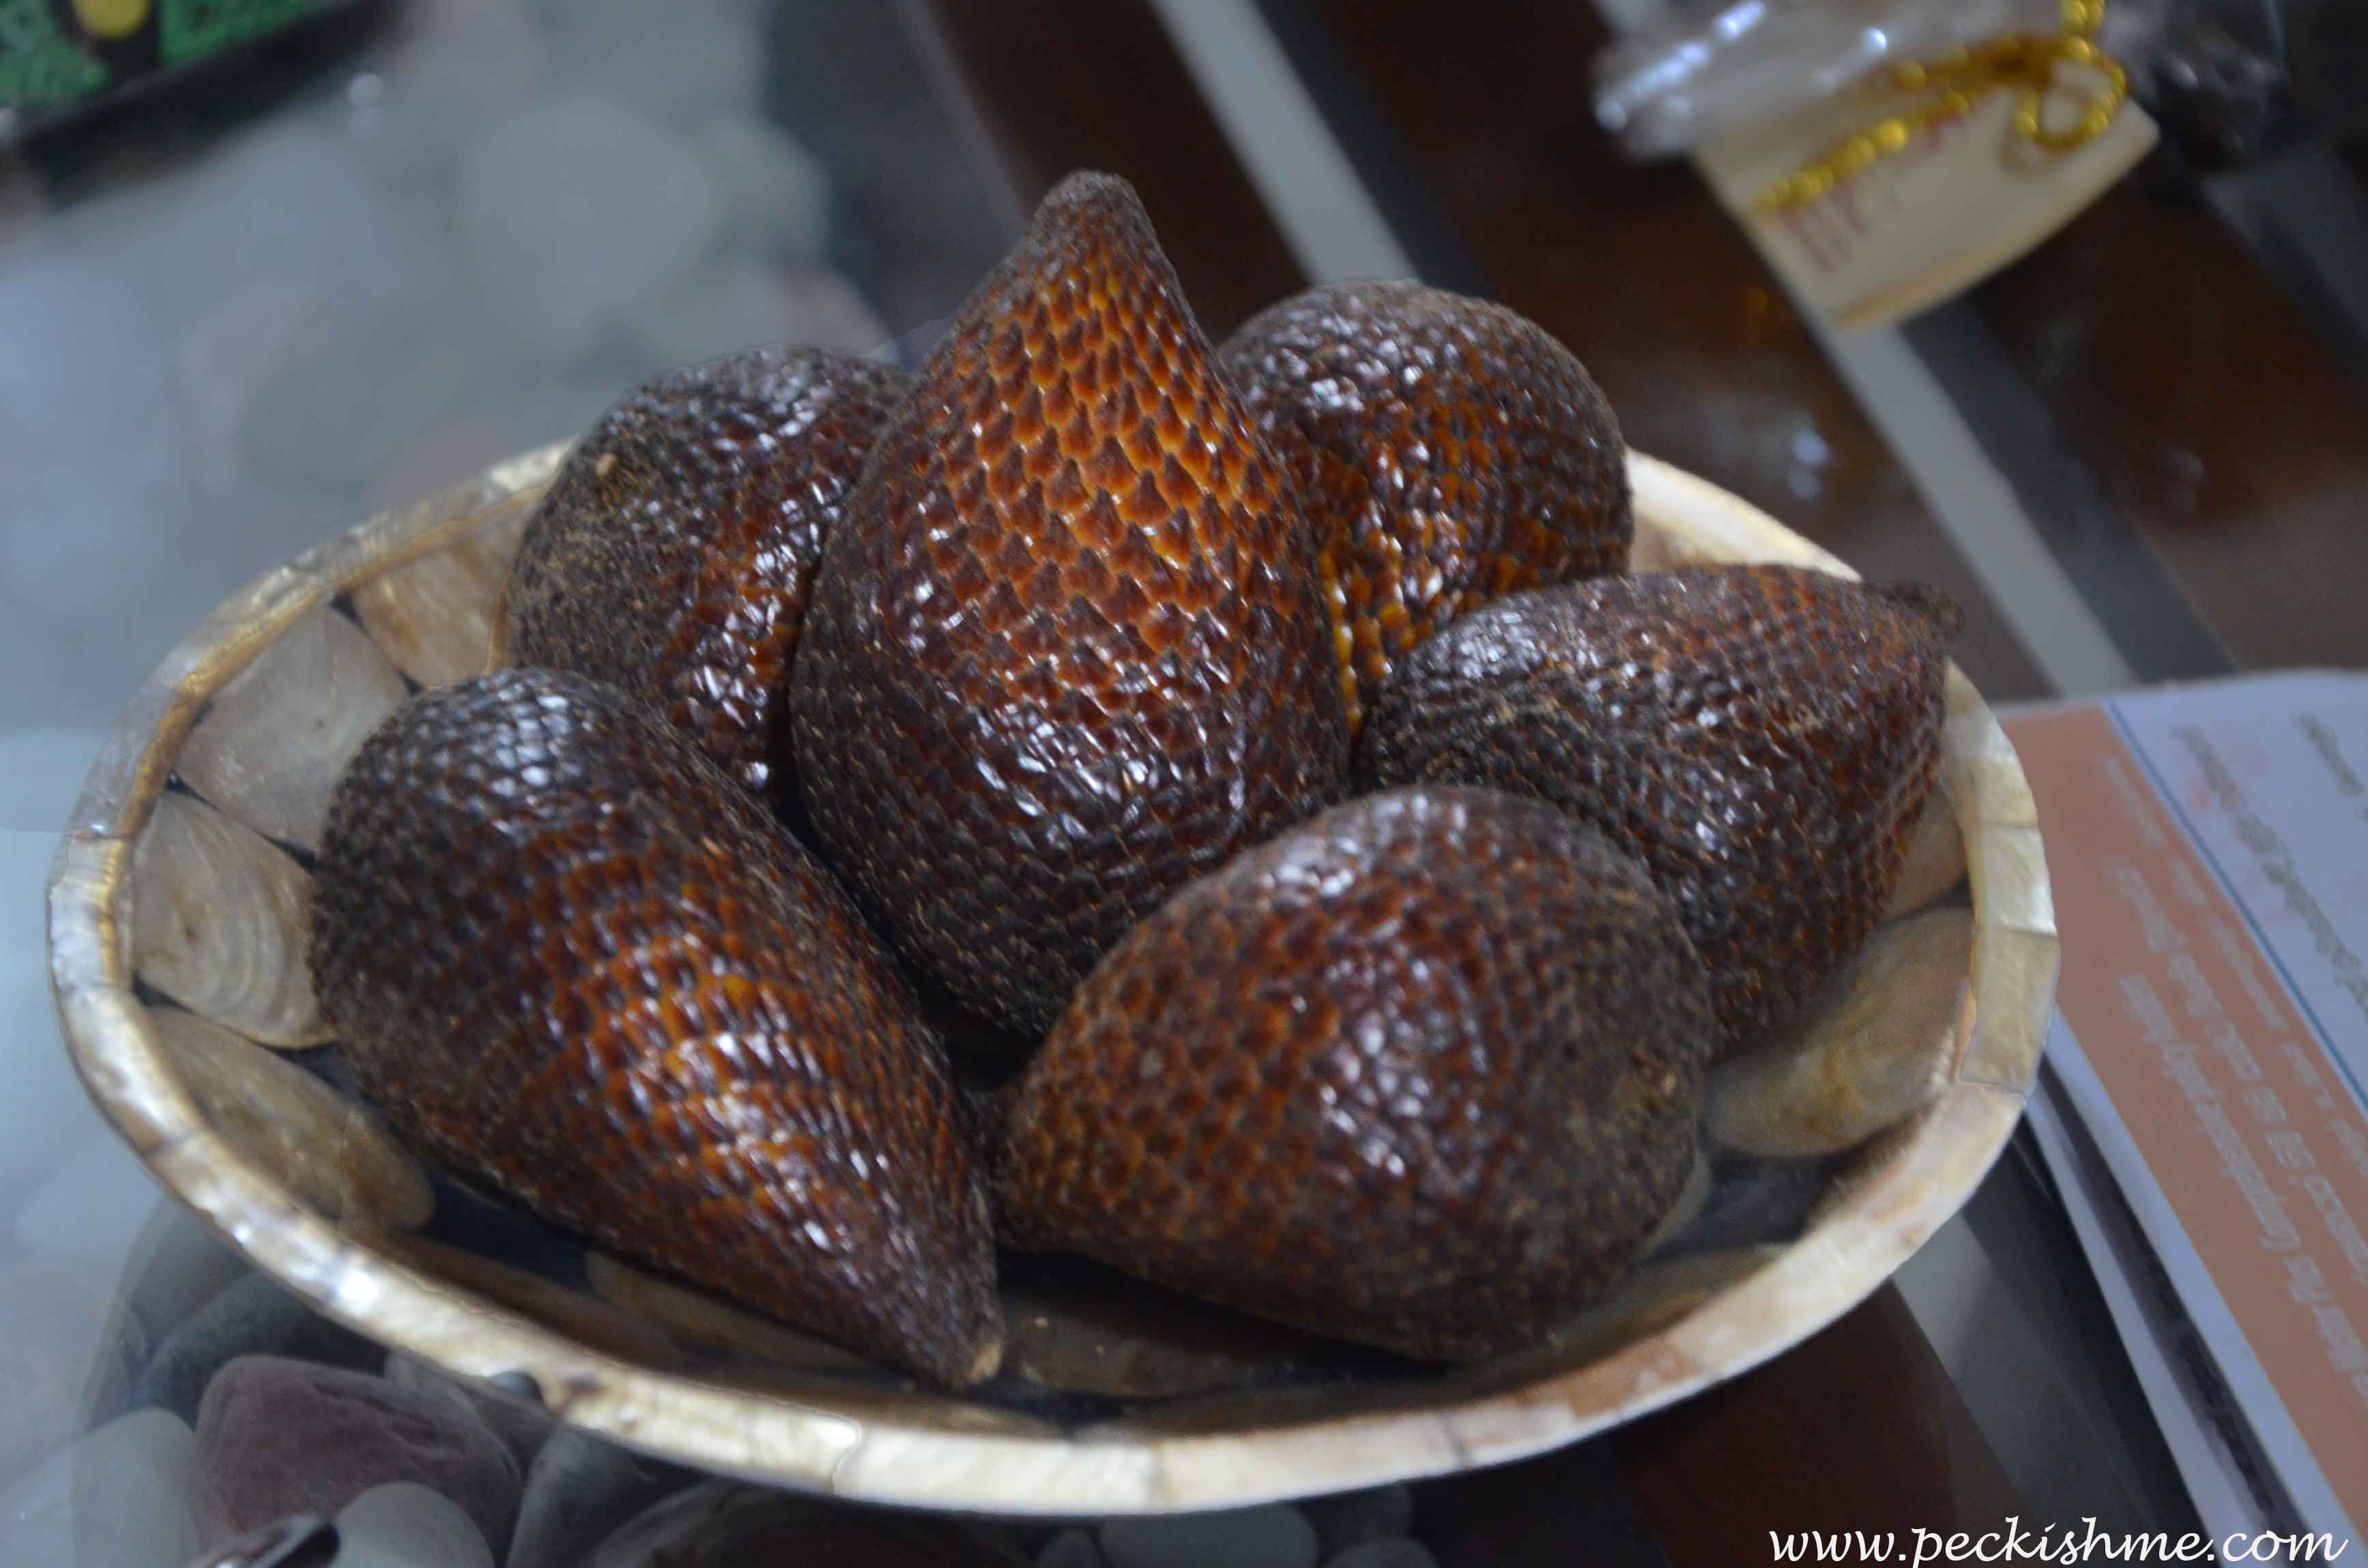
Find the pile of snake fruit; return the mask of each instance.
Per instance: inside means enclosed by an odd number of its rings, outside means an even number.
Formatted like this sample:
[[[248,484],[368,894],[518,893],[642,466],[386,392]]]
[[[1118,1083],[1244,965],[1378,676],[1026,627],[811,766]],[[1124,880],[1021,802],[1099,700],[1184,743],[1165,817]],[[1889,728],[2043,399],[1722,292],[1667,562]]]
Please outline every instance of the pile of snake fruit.
[[[1711,1067],[1784,1036],[1874,928],[1937,773],[1952,606],[1936,591],[1768,564],[1630,573],[1633,502],[1614,414],[1577,358],[1538,326],[1500,306],[1405,282],[1327,285],[1279,302],[1212,347],[1126,184],[1087,173],[1060,184],[914,373],[835,351],[757,349],[644,383],[574,448],[533,516],[503,596],[494,673],[418,692],[368,740],[337,785],[320,856],[311,970],[359,1084],[407,1144],[570,1232],[940,1388],[992,1376],[1002,1353],[997,1250],[1076,1255],[1203,1301],[1417,1360],[1470,1361],[1531,1345],[1629,1269],[1691,1171]]]

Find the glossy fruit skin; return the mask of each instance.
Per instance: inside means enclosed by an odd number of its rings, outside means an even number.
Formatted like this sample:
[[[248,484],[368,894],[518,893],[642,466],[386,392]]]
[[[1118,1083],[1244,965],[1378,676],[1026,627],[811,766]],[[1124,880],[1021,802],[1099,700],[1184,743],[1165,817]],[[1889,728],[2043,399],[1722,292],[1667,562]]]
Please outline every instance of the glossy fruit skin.
[[[1007,1096],[996,1167],[998,1217],[1008,1241],[1036,1250],[1076,1252],[1186,1292],[1312,1330],[1424,1358],[1482,1358],[1528,1345],[1615,1278],[1678,1193],[1690,1168],[1712,1032],[1704,975],[1668,900],[1634,862],[1554,808],[1491,791],[1428,788],[1362,798],[1322,814],[1183,891],[1109,953]]]
[[[1319,286],[1274,305],[1240,327],[1221,350],[1221,365],[1286,466],[1299,500],[1324,541],[1326,585],[1334,599],[1353,733],[1361,724],[1396,658],[1464,611],[1511,592],[1618,572],[1626,565],[1634,528],[1623,445],[1611,407],[1577,358],[1543,328],[1504,306],[1408,282],[1366,281]]]
[[[882,932],[964,1006],[1030,1040],[1041,1037],[1102,951],[1181,885],[1337,798],[1345,781],[1349,742],[1315,547],[1279,468],[1223,381],[1131,188],[1108,176],[1078,175],[1047,197],[1025,238],[959,313],[878,447],[825,557],[792,683],[791,719],[804,803],[819,844]]]
[[[951,1074],[905,983],[825,871],[683,736],[614,689],[566,672],[510,670],[420,693],[370,736],[336,788],[320,855],[311,960],[316,989],[358,1080],[402,1136],[453,1169],[492,1184],[562,1226],[939,1383],[963,1383],[993,1363],[1000,1330],[983,1179],[959,1128]]]
[[[710,758],[759,794],[770,785],[780,756],[773,737],[815,569],[864,459],[909,384],[903,370],[844,352],[768,347],[653,378],[604,416],[568,456],[530,521],[504,597],[508,663],[582,672],[642,699],[698,741]]]
[[[1611,578],[1516,596],[1469,614],[1402,661],[1360,743],[1359,777],[1366,788],[1448,781],[1495,787],[1546,800],[1590,824],[1643,860],[1672,895],[1712,974],[1727,1051],[1742,1050],[1788,1028],[1877,924],[1915,822],[1937,778],[1954,604],[1917,584],[1873,587],[1805,568],[1754,564]]]

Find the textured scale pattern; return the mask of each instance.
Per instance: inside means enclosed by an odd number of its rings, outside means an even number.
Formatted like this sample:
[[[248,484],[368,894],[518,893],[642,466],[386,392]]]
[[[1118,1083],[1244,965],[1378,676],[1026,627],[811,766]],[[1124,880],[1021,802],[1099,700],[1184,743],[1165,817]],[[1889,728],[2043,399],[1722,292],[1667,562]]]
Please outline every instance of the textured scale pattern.
[[[311,959],[315,983],[358,1079],[407,1141],[598,1244],[643,1258],[864,1354],[956,1384],[989,1369],[1000,1342],[984,1183],[962,1134],[948,1065],[894,965],[830,879],[767,813],[674,731],[613,689],[569,673],[513,669],[416,696],[368,740],[336,789],[320,857]]]
[[[1018,1245],[1085,1254],[1161,1284],[1305,1328],[1425,1358],[1481,1358],[1528,1345],[1615,1278],[1678,1193],[1690,1168],[1712,1034],[1705,976],[1665,894],[1599,835],[1552,808],[1490,790],[1424,789],[1363,798],[1324,813],[1183,891],[1112,949],[1007,1095],[996,1177],[999,1221]]]
[[[505,596],[509,661],[585,673],[649,701],[747,787],[764,793],[780,757],[773,733],[805,613],[812,577],[867,453],[908,386],[901,369],[846,354],[810,348],[759,348],[652,379],[600,420],[567,458],[528,528]]]
[[[1320,286],[1276,304],[1244,324],[1224,347],[1220,363],[1284,463],[1300,501],[1322,541],[1354,733],[1377,697],[1395,660],[1461,613],[1511,592],[1613,573],[1624,568],[1634,529],[1622,441],[1611,406],[1578,360],[1542,327],[1503,306],[1408,282],[1372,281]]]
[[[826,551],[792,681],[792,733],[804,803],[819,842],[883,932],[963,1005],[1031,1039],[1042,1034],[1100,953],[1178,887],[1337,798],[1345,781],[1349,742],[1315,547],[1276,463],[1223,381],[1131,188],[1110,176],[1079,175],[1051,193],[1020,244],[961,311],[881,442]]]
[[[1792,1024],[1875,926],[1939,767],[1948,651],[1960,614],[1942,594],[1918,585],[1871,586],[1801,567],[1757,565],[1640,574],[1527,593],[1474,611],[1403,660],[1360,741],[1358,776],[1366,788],[1442,781],[1492,786],[1540,798],[1575,813],[1642,858],[1673,896],[1714,981],[1716,1008],[1729,1051],[1752,1045]]]

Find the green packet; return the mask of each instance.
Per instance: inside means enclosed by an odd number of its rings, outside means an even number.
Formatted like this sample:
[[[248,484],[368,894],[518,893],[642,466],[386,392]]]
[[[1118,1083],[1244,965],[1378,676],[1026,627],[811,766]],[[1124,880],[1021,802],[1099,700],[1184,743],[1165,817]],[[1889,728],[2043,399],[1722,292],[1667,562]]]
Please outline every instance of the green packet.
[[[340,8],[352,0],[0,0],[0,142],[98,105],[124,92],[329,10]]]

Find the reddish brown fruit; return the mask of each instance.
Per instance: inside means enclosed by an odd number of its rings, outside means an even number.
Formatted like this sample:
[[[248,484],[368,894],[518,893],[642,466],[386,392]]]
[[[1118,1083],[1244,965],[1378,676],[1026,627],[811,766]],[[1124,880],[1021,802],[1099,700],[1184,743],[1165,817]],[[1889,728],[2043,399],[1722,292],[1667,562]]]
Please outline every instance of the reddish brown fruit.
[[[595,1242],[647,1260],[870,1356],[960,1384],[992,1369],[1001,1332],[983,1188],[959,1129],[951,1074],[908,990],[826,873],[683,737],[612,689],[571,674],[519,669],[429,690],[403,707],[364,744],[337,787],[320,854],[312,954],[314,984],[359,1081],[408,1141]]]
[[[961,312],[880,444],[825,558],[792,685],[791,721],[804,803],[821,845],[883,931],[965,1006],[1032,1039],[1047,1028],[1101,952],[1178,887],[1335,798],[1346,778],[1347,735],[1315,549],[1278,467],[1223,381],[1132,190],[1110,176],[1079,175],[1048,196],[1025,238]]]
[[[1784,566],[1745,566],[1621,577],[1518,596],[1472,613],[1403,660],[1360,744],[1359,778],[1368,788],[1444,780],[1512,790],[1564,807],[1639,857],[1674,897],[1714,981],[1716,1007],[1729,1051],[1753,1044],[1791,1024],[1876,925],[1938,768],[1949,643],[1959,612],[1939,591],[1910,585],[1872,587],[1823,573]]]
[[[1602,1289],[1628,1262],[1689,1174],[1711,1033],[1703,973],[1669,903],[1636,864],[1553,808],[1489,791],[1447,789],[1371,796],[1328,812],[1193,884],[1130,934],[1098,968],[1008,1094],[997,1172],[999,1218],[1019,1245],[1082,1253],[1161,1284],[1315,1331],[1427,1358],[1479,1358],[1522,1346]]]
[[[1622,570],[1634,530],[1623,447],[1611,408],[1578,360],[1542,327],[1505,307],[1408,282],[1372,281],[1320,286],[1271,307],[1241,327],[1222,349],[1221,364],[1285,464],[1302,505],[1325,543],[1326,587],[1333,594],[1353,733],[1377,698],[1394,661],[1461,613],[1504,594]]]
[[[765,792],[780,755],[771,739],[803,624],[812,576],[868,451],[908,385],[901,369],[849,355],[817,349],[759,348],[661,376],[643,385],[599,421],[567,458],[529,526],[504,598],[508,662],[576,671],[611,684],[660,711],[746,787]]]

